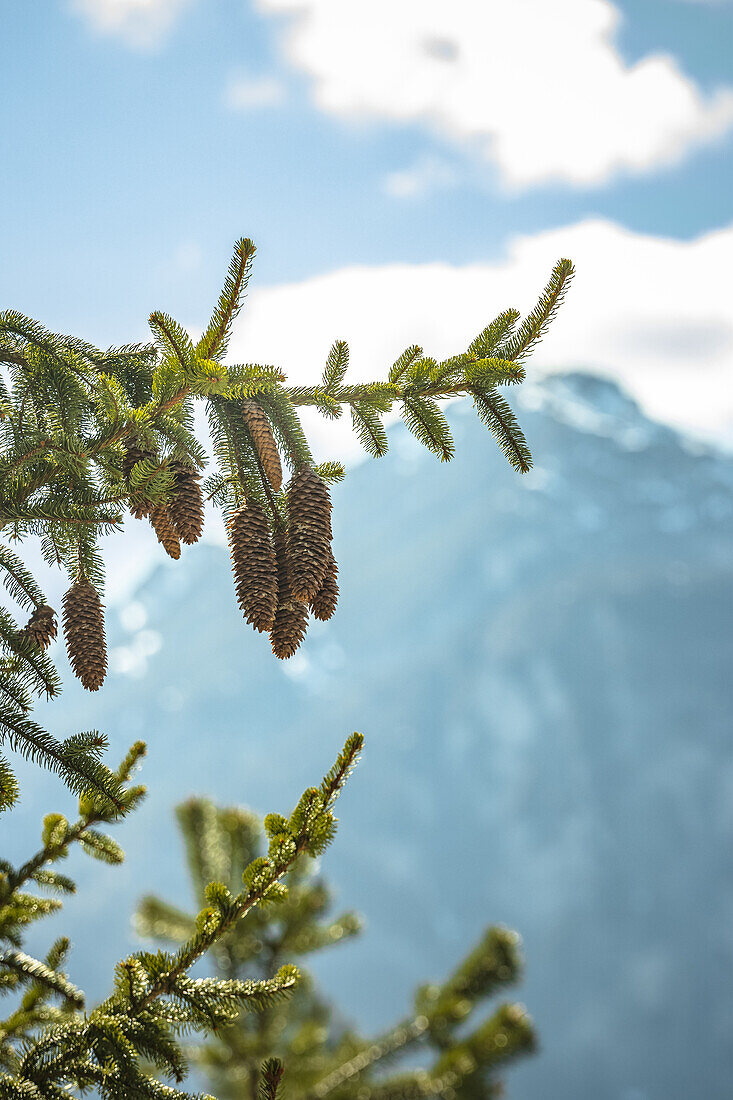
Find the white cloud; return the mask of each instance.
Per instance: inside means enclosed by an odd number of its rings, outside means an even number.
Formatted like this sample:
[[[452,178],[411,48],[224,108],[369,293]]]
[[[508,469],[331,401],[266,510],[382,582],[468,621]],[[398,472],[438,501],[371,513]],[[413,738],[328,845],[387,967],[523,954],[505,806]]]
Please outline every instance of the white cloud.
[[[311,77],[314,102],[324,111],[343,117],[427,126],[444,140],[472,148],[481,157],[496,164],[503,182],[514,187],[557,181],[574,185],[598,185],[621,172],[642,172],[677,161],[696,146],[718,137],[733,125],[733,88],[706,96],[667,55],[656,54],[627,65],[614,45],[620,14],[609,0],[494,0],[450,0],[266,0],[255,0],[263,13],[291,15],[282,26],[283,47],[290,63]]]
[[[71,0],[71,9],[83,17],[96,32],[119,37],[135,48],[147,49],[158,44],[173,25],[184,9],[189,6],[192,0]]]
[[[421,197],[436,190],[440,190],[455,185],[458,178],[456,170],[447,162],[434,157],[424,157],[408,168],[388,173],[383,179],[382,184],[384,192],[392,197],[400,199],[409,199]]]
[[[286,98],[286,89],[283,83],[275,77],[268,76],[260,77],[249,77],[245,75],[236,75],[231,78],[225,90],[225,104],[234,111],[243,111],[256,110],[281,104]]]
[[[336,337],[350,341],[352,380],[384,377],[388,366],[406,346],[418,341],[428,353],[443,357],[462,349],[499,310],[510,306],[530,310],[556,259],[567,254],[577,263],[577,276],[562,310],[530,362],[530,371],[592,369],[619,380],[653,416],[705,436],[733,439],[733,317],[730,310],[729,273],[733,244],[733,225],[686,243],[633,233],[610,222],[591,220],[529,237],[513,238],[503,259],[460,266],[437,263],[351,267],[296,283],[257,290],[254,285],[231,344],[232,359],[279,364],[294,383],[311,383],[319,377],[330,345]],[[359,452],[349,436],[347,417],[327,425],[313,413],[307,429],[316,432],[321,457],[351,457]]]

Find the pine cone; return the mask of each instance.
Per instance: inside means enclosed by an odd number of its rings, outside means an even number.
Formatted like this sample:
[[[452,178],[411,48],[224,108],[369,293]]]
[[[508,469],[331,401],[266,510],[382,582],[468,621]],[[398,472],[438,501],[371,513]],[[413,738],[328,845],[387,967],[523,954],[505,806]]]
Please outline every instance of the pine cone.
[[[268,417],[260,405],[253,401],[243,401],[242,406],[242,414],[265,473],[271,486],[276,493],[280,490],[282,483],[282,468],[279,454]]]
[[[168,506],[169,518],[176,533],[185,544],[192,544],[198,541],[203,529],[203,500],[199,484],[200,476],[193,468],[182,462],[174,462],[171,467],[174,478],[174,484]]]
[[[308,613],[307,606],[294,597],[290,581],[290,571],[288,559],[288,542],[286,534],[282,529],[275,532],[274,542],[277,562],[278,584],[278,605],[273,626],[270,634],[272,649],[275,655],[281,659],[289,658],[296,652],[305,637]]]
[[[65,594],[63,602],[63,625],[69,659],[76,675],[88,691],[97,691],[106,677],[107,661],[104,622],[104,610],[97,591],[85,577],[80,576]]]
[[[258,503],[253,502],[238,509],[229,525],[230,551],[238,604],[248,622],[261,632],[268,632],[272,629],[278,605],[278,568],[267,519],[263,510]]]
[[[20,633],[34,643],[42,650],[47,649],[51,642],[57,635],[57,624],[55,611],[48,605],[40,604],[33,611],[26,625]]]
[[[321,478],[308,466],[300,468],[292,477],[287,490],[287,498],[289,518],[288,539],[288,550],[293,594],[297,599],[308,602],[316,596],[323,582],[330,561],[331,521],[331,502],[327,487]]]
[[[122,467],[124,476],[128,483],[133,468],[137,462],[148,460],[155,456],[151,452],[140,447],[138,443],[126,439],[123,443],[123,458]],[[131,514],[137,519],[141,519],[150,515],[152,509],[148,503],[139,503],[130,501],[129,506]]]
[[[328,621],[334,613],[338,602],[339,590],[337,581],[338,571],[337,563],[329,547],[329,561],[323,581],[319,590],[310,602],[310,607],[314,617],[322,621]]]
[[[170,557],[176,560],[180,558],[181,550],[179,537],[172,523],[167,504],[157,504],[150,513],[150,522],[158,539]]]

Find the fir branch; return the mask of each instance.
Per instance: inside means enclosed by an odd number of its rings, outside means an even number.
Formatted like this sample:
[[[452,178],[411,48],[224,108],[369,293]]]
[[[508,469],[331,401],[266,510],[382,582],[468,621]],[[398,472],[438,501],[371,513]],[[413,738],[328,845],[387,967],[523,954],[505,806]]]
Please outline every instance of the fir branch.
[[[45,964],[20,951],[5,950],[0,953],[0,967],[13,972],[23,981],[37,983],[52,992],[58,993],[77,1008],[82,1008],[84,1004],[84,994],[79,990],[61,974]]]
[[[272,856],[269,861],[257,861],[249,867],[244,891],[234,899],[229,907],[203,926],[203,930],[181,947],[170,967],[166,967],[150,984],[143,997],[133,1005],[127,1006],[127,1014],[137,1015],[158,998],[173,990],[178,979],[234,925],[254,907],[267,899],[301,853],[320,851],[333,835],[334,821],[331,809],[356,763],[363,746],[363,736],[355,732],[347,741],[336,762],[324,778],[318,792],[314,789],[306,792],[291,816],[287,846],[279,847],[274,841],[271,845]]]
[[[150,316],[149,321],[150,327],[157,336],[164,354],[172,355],[177,361],[181,369],[185,372],[190,366],[195,357],[193,346],[187,334],[171,317],[160,311],[154,311]]]
[[[366,451],[374,457],[380,457],[387,453],[388,447],[387,435],[378,413],[366,403],[354,402],[351,407],[352,422],[355,434]]]
[[[278,1089],[282,1080],[284,1069],[281,1061],[277,1058],[273,1058],[268,1060],[262,1065],[259,1092],[259,1096],[260,1100],[277,1100]]]
[[[397,1025],[379,1039],[373,1040],[348,1061],[338,1066],[325,1077],[316,1083],[311,1091],[302,1100],[321,1100],[354,1078],[362,1075],[369,1069],[400,1051],[412,1045],[422,1038],[428,1027],[428,1021],[425,1016],[419,1015],[414,1018]]]
[[[223,356],[226,352],[227,340],[231,327],[243,304],[243,298],[250,275],[256,249],[254,244],[248,237],[237,241],[227,277],[218,302],[208,326],[196,348],[197,353],[203,358],[212,359]]]
[[[519,314],[508,309],[488,325],[464,351],[438,363],[413,344],[392,365],[385,380],[346,384],[349,350],[345,340],[332,344],[320,385],[287,387],[279,367],[261,364],[222,365],[232,324],[243,302],[255,251],[251,239],[238,241],[225,283],[206,331],[197,345],[173,318],[157,310],[149,317],[157,345],[129,345],[102,351],[82,339],[50,333],[36,322],[12,310],[0,315],[0,355],[6,366],[0,384],[0,522],[16,540],[38,534],[44,559],[101,586],[104,566],[97,547],[101,536],[120,528],[125,507],[138,517],[155,514],[157,534],[169,529],[161,520],[175,504],[177,483],[170,470],[203,468],[207,456],[194,431],[193,399],[206,397],[214,449],[214,468],[206,484],[210,499],[229,517],[247,501],[260,504],[268,528],[261,542],[266,551],[276,530],[283,531],[288,521],[286,495],[279,492],[281,451],[293,474],[315,463],[297,409],[313,405],[329,418],[350,410],[355,432],[370,453],[380,456],[388,446],[382,417],[397,405],[409,430],[444,461],[455,449],[439,400],[470,395],[510,462],[520,472],[529,469],[531,456],[514,414],[495,388],[523,380],[523,360],[553,318],[573,273],[568,260],[558,263],[534,311],[514,330]],[[56,672],[39,661],[39,652],[12,620],[1,618],[0,637],[6,663],[0,682],[5,741],[58,771],[67,782],[80,782],[82,760],[67,754],[38,727],[27,724],[32,693],[58,691]],[[330,549],[330,517],[317,548],[301,531],[301,563],[314,552],[313,576],[304,586],[296,576],[292,592],[312,593],[313,613],[326,619],[335,607],[337,566]],[[39,605],[40,590],[18,559],[0,550],[4,583],[22,606]],[[273,428],[267,469],[241,418],[241,402],[255,400]],[[294,616],[287,644],[282,643],[283,618],[272,640],[276,654],[287,656],[302,637],[308,613],[305,604],[287,608],[282,613]],[[344,472],[338,463],[324,463],[317,470],[323,480],[339,480]],[[8,799],[16,796],[9,765],[3,763],[0,781]],[[108,781],[91,758],[84,763],[90,780],[104,786]],[[175,530],[165,543],[173,556],[181,549]]]
[[[515,335],[510,337],[498,352],[499,357],[511,360],[517,360],[525,358],[531,348],[540,341],[560,306],[569,287],[575,272],[572,262],[567,259],[561,259],[554,267],[552,274],[535,307],[522,323]]]
[[[71,738],[61,743],[36,723],[6,705],[0,705],[0,742],[5,740],[13,750],[19,752],[24,758],[43,765],[49,770],[61,776],[70,790],[79,795],[91,792],[105,808],[114,813],[122,813],[125,807],[124,793],[121,785],[114,775],[86,749],[80,750]]]
[[[348,368],[349,358],[349,351],[348,344],[344,341],[336,341],[330,350],[322,380],[322,388],[327,394],[339,387],[342,383]]]
[[[437,404],[427,397],[408,396],[403,400],[403,418],[407,427],[426,447],[438,455],[442,461],[450,461],[454,454],[455,448],[446,419]]]
[[[474,404],[480,417],[493,433],[502,451],[512,466],[520,472],[527,473],[532,466],[532,457],[516,418],[508,404],[501,395],[494,391],[486,394],[475,392],[473,396]]]
[[[20,558],[12,550],[0,544],[0,566],[4,570],[3,583],[11,596],[19,606],[28,609],[39,606],[45,603],[45,599],[37,583]]]

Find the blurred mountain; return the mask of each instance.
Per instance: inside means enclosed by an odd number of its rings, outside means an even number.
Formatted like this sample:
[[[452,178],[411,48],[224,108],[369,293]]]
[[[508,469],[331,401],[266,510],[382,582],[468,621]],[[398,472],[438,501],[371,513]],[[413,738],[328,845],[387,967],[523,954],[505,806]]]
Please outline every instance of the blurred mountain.
[[[487,922],[504,922],[523,934],[528,971],[520,995],[537,1022],[543,1046],[537,1058],[510,1071],[508,1095],[516,1100],[723,1100],[733,1079],[733,628],[733,461],[647,420],[633,402],[609,382],[580,374],[552,377],[523,391],[517,403],[538,466],[525,478],[512,474],[466,404],[449,409],[458,447],[455,462],[440,468],[400,426],[392,430],[390,455],[355,469],[335,492],[335,544],[341,567],[342,603],[331,624],[315,624],[300,655],[279,664],[236,612],[226,551],[205,545],[188,550],[182,562],[157,571],[109,627],[115,673],[97,698],[72,687],[44,715],[58,734],[99,725],[119,752],[136,736],[148,740],[150,801],[118,832],[131,857],[122,871],[87,864],[78,876],[97,898],[91,914],[72,899],[65,918],[81,946],[72,977],[100,996],[128,931],[133,900],[151,889],[185,901],[186,885],[170,809],[190,791],[286,812],[304,786],[319,778],[347,733],[356,727],[368,735],[365,759],[341,802],[342,826],[323,868],[344,903],[366,914],[366,934],[318,963],[321,980],[349,1014],[371,1027],[403,1015],[416,982],[444,974]],[[40,812],[65,803],[56,781],[28,771],[24,804],[14,822],[18,844]]]

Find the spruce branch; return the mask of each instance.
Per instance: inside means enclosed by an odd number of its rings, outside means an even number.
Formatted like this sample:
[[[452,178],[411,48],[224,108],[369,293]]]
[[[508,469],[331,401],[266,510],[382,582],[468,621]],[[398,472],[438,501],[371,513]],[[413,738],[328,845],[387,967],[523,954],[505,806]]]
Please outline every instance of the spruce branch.
[[[372,456],[385,455],[389,444],[383,418],[397,409],[410,432],[444,462],[452,458],[455,448],[440,401],[469,396],[513,468],[525,473],[532,457],[517,420],[498,388],[522,382],[525,360],[556,313],[574,272],[569,260],[559,261],[534,310],[521,322],[517,310],[504,310],[463,350],[439,362],[413,344],[390,366],[386,378],[356,384],[348,381],[349,347],[342,339],[333,343],[318,384],[288,387],[283,370],[269,364],[222,362],[251,274],[256,247],[247,237],[237,242],[225,283],[204,334],[196,343],[171,315],[157,309],[148,317],[155,342],[100,350],[81,339],[51,333],[38,323],[13,310],[0,314],[0,493],[0,524],[15,541],[37,534],[46,561],[67,569],[73,586],[72,607],[66,606],[66,630],[74,671],[90,691],[99,689],[107,667],[100,607],[80,582],[82,577],[101,595],[105,567],[98,549],[100,538],[120,528],[125,512],[149,520],[166,552],[175,560],[201,536],[204,502],[196,482],[209,457],[196,435],[193,408],[198,399],[206,402],[213,448],[205,493],[230,522],[245,505],[260,506],[268,529],[246,563],[269,587],[237,577],[238,594],[246,618],[258,629],[267,629],[275,606],[270,638],[277,657],[292,657],[306,635],[309,613],[325,621],[334,612],[338,592],[331,534],[309,517],[293,522],[288,510],[294,484],[306,469],[322,482],[341,480],[344,468],[335,462],[316,465],[298,411],[310,405],[331,419],[348,409],[357,438]],[[55,769],[77,787],[100,765],[74,757],[60,764],[58,750],[41,729],[26,725],[33,694],[58,692],[58,678],[37,659],[52,639],[56,620],[45,610],[20,627],[1,618],[0,703],[5,705],[5,740]],[[44,606],[39,589],[17,555],[0,549],[0,571],[11,595],[26,609]],[[2,763],[0,804],[15,795],[8,763]],[[270,545],[281,545],[274,578]],[[291,473],[291,484],[281,489],[283,461]]]
[[[125,1010],[127,1015],[137,1015],[158,998],[174,990],[178,979],[192,967],[194,963],[254,907],[264,901],[281,899],[282,893],[277,886],[298,857],[305,852],[314,856],[323,851],[334,835],[336,824],[332,808],[356,763],[363,747],[363,735],[354,732],[347,741],[333,766],[324,778],[319,789],[313,788],[306,791],[288,820],[281,818],[283,831],[274,835],[271,841],[268,857],[256,860],[246,868],[243,876],[245,889],[235,896],[212,898],[212,905],[200,914],[201,929],[184,944],[166,966],[156,974],[142,996]]]
[[[36,983],[44,987],[51,992],[58,993],[75,1007],[84,1008],[84,994],[79,990],[61,974],[51,967],[20,951],[7,950],[0,952],[0,970],[11,971],[22,981],[29,983]]]
[[[395,1026],[378,1039],[372,1041],[357,1054],[332,1070],[315,1085],[310,1093],[306,1093],[304,1100],[321,1100],[383,1061],[415,1044],[423,1036],[430,1023],[425,1016],[419,1015]]]
[[[549,280],[540,297],[536,306],[520,325],[517,333],[509,337],[499,351],[501,357],[511,360],[520,360],[525,358],[533,346],[541,340],[563,301],[574,275],[574,268],[570,259],[561,259],[555,266]]]
[[[261,1069],[260,1090],[259,1092],[260,1100],[277,1100],[277,1094],[284,1072],[284,1068],[281,1061],[276,1058],[271,1058],[264,1063]]]
[[[274,1055],[288,1067],[288,1094],[301,1100],[358,1100],[375,1095],[387,1100],[408,1096],[474,1097],[495,1095],[497,1069],[534,1046],[532,1024],[522,1006],[505,1002],[486,1014],[487,1001],[516,983],[522,974],[518,936],[502,927],[491,927],[442,982],[432,981],[416,990],[413,1009],[405,1018],[373,1039],[340,1027],[304,972],[287,1004],[274,1002],[254,1018],[241,1014],[203,1045],[189,1044],[187,1054],[206,1074],[220,1098],[259,1096],[261,1063]],[[285,958],[301,967],[301,956],[344,941],[360,931],[360,922],[352,913],[329,919],[330,893],[309,859],[296,859],[283,879],[288,894],[270,911],[263,906],[249,911],[222,939],[212,956],[218,976],[228,981],[275,975]],[[270,813],[261,824],[248,810],[218,808],[206,799],[193,799],[177,810],[195,895],[206,904],[211,901],[211,890],[204,884],[217,875],[216,895],[225,900],[234,888],[241,868],[261,856],[262,832],[270,843],[284,834],[292,820]],[[137,931],[161,943],[184,944],[190,937],[196,918],[160,899],[146,897],[137,913]],[[341,759],[324,780],[322,793],[341,785],[349,761]],[[400,1071],[399,1061],[419,1055],[421,1071]]]
[[[12,1095],[11,1089],[47,1096],[69,1087],[98,1086],[103,1096],[187,1096],[150,1076],[142,1061],[148,1059],[179,1084],[187,1073],[187,1064],[175,1038],[184,1028],[214,1032],[235,1022],[243,1008],[262,1013],[293,992],[299,976],[295,965],[280,965],[274,973],[257,979],[192,977],[187,973],[202,955],[220,942],[257,906],[281,901],[287,894],[280,882],[304,852],[316,857],[332,839],[336,827],[333,806],[359,755],[364,740],[358,733],[351,736],[319,787],[308,788],[289,817],[270,814],[268,855],[251,859],[241,874],[242,889],[235,893],[222,882],[209,882],[204,891],[205,904],[195,921],[195,926],[175,954],[140,952],[118,964],[114,993],[86,1016],[75,1014],[26,1040],[20,1056],[13,1064],[12,1078],[0,1073],[0,1095]],[[17,897],[18,884],[35,876],[45,862],[62,857],[69,844],[78,840],[83,845],[95,832],[88,827],[94,818],[107,819],[105,812],[90,805],[73,828],[59,815],[51,815],[44,823],[44,848],[18,870],[6,872],[7,902]],[[52,964],[58,952],[43,964],[14,950],[0,956],[0,978],[3,968],[62,996],[79,1008],[80,994]],[[118,777],[127,779],[143,749],[136,744],[119,766]],[[274,1098],[281,1074],[274,1063],[263,1067],[265,1085]],[[239,828],[234,847],[244,857],[248,844],[241,834],[242,818],[230,821]],[[5,1043],[23,1032],[19,1026],[3,1033]]]
[[[225,353],[231,327],[243,303],[243,298],[249,278],[256,249],[254,244],[249,238],[242,238],[237,242],[224,286],[209,324],[196,349],[198,354],[210,360],[221,356]]]
[[[106,799],[98,799],[91,787],[80,794],[80,817],[71,825],[60,815],[48,815],[44,821],[43,843],[36,853],[16,869],[6,868],[4,880],[0,886],[0,903],[5,903],[12,893],[18,890],[32,879],[36,880],[38,875],[47,865],[67,856],[71,846],[86,839],[87,831],[96,825],[104,823],[111,824],[121,819],[140,803],[145,794],[145,788],[140,786],[126,786],[133,770],[144,756],[147,750],[144,742],[138,741],[133,744],[115,773],[111,773],[119,784],[119,805],[110,805]]]

